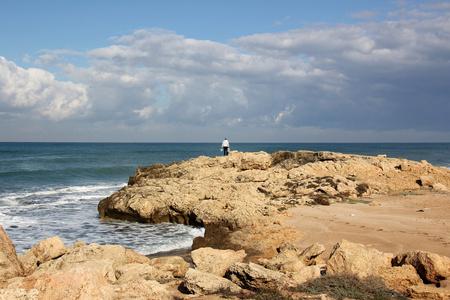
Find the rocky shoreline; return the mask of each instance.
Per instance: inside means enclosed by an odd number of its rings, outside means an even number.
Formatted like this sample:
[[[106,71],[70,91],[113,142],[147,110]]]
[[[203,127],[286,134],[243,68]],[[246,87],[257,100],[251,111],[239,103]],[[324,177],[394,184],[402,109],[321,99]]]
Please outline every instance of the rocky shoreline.
[[[411,251],[397,254],[385,253],[364,245],[343,240],[336,244],[327,258],[320,256],[326,249],[319,243],[300,250],[294,243],[304,234],[293,226],[285,226],[284,222],[291,208],[303,205],[326,205],[349,200],[357,201],[373,194],[383,194],[394,191],[424,189],[446,194],[450,183],[450,170],[433,166],[425,161],[417,162],[396,158],[362,156],[328,152],[313,152],[309,151],[265,153],[242,153],[234,151],[227,157],[201,157],[165,165],[159,164],[137,168],[136,174],[130,178],[127,186],[99,203],[98,208],[101,219],[128,220],[151,223],[168,222],[204,226],[206,235],[194,239],[189,263],[179,255],[149,258],[119,246],[87,245],[80,241],[69,248],[56,237],[40,242],[23,255],[16,256],[13,244],[1,228],[0,253],[1,257],[0,288],[0,299],[187,299],[194,296],[198,299],[226,291],[238,293],[270,287],[281,289],[296,286],[325,274],[355,274],[362,278],[369,276],[379,276],[387,286],[410,297],[425,299],[449,299],[450,291],[447,286],[450,275],[450,261],[448,257],[423,251]]]

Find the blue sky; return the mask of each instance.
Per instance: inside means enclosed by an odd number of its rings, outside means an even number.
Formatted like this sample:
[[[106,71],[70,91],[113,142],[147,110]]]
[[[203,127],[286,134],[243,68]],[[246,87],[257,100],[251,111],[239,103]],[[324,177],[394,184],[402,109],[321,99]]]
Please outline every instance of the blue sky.
[[[5,0],[0,5],[0,141],[216,142],[226,136],[232,141],[247,142],[420,142],[435,141],[450,142],[450,123],[447,116],[450,110],[450,3],[446,1],[260,1],[35,1]]]

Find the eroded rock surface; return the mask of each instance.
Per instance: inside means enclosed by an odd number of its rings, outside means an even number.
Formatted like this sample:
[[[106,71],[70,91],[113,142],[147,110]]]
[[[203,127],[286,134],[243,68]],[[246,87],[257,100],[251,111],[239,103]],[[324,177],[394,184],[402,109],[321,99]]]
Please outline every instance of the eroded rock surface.
[[[282,226],[280,219],[286,209],[297,205],[312,204],[329,205],[343,200],[356,199],[367,196],[374,192],[379,193],[424,187],[431,189],[435,186],[441,190],[450,185],[450,171],[445,169],[433,166],[425,161],[417,162],[382,156],[375,157],[326,152],[299,151],[295,152],[282,151],[270,154],[264,152],[252,153],[242,153],[234,151],[225,157],[201,157],[165,165],[159,164],[137,168],[136,174],[130,178],[127,186],[99,203],[98,210],[101,218],[130,220],[149,223],[170,222],[203,226],[205,230],[205,235],[194,240],[193,248],[211,247],[219,249],[245,250],[247,254],[246,260],[251,261],[256,257],[270,258],[276,254],[275,250],[281,243],[297,240],[300,233]],[[270,247],[267,241],[272,241]],[[258,240],[266,241],[262,244]]]

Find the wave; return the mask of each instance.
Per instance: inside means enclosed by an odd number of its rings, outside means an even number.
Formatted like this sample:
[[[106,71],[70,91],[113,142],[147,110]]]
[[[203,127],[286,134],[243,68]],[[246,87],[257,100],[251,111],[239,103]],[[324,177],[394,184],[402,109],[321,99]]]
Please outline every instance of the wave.
[[[113,192],[123,187],[127,183],[115,184],[107,184],[104,183],[100,184],[76,186],[62,187],[53,187],[35,190],[26,191],[22,191],[14,193],[6,193],[0,196],[0,202],[4,205],[28,205],[33,204],[37,205],[41,204],[50,205],[57,205],[79,201],[81,199],[96,199],[109,196]]]

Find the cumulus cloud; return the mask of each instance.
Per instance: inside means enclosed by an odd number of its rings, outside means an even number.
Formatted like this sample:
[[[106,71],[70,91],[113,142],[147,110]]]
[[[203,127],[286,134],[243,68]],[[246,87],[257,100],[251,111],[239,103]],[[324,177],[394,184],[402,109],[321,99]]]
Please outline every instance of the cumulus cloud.
[[[82,117],[89,111],[89,103],[85,85],[56,81],[54,75],[46,71],[34,68],[26,69],[21,68],[0,56],[0,111],[5,115],[27,118],[42,118],[54,121],[60,121],[65,119],[78,118]]]
[[[315,128],[317,133],[327,129],[347,131],[442,132],[450,130],[447,114],[450,109],[448,98],[450,91],[447,80],[450,76],[450,18],[447,6],[435,4],[424,7],[400,7],[396,14],[384,15],[383,21],[363,21],[359,23],[312,27],[240,37],[225,43],[187,38],[174,32],[163,30],[137,30],[133,34],[111,38],[112,46],[87,50],[88,68],[55,60],[65,53],[47,51],[35,62],[43,66],[58,64],[66,77],[80,84],[56,81],[50,73],[37,69],[21,69],[5,59],[1,60],[0,97],[3,112],[24,114],[28,111],[53,120],[83,118],[88,121],[114,123],[123,128],[138,126],[142,129],[160,126],[165,123],[167,128],[190,128],[194,126],[210,129],[225,128],[242,133],[242,128],[253,128],[262,132],[284,128],[301,129]],[[381,13],[365,11],[353,16],[369,19]]]

